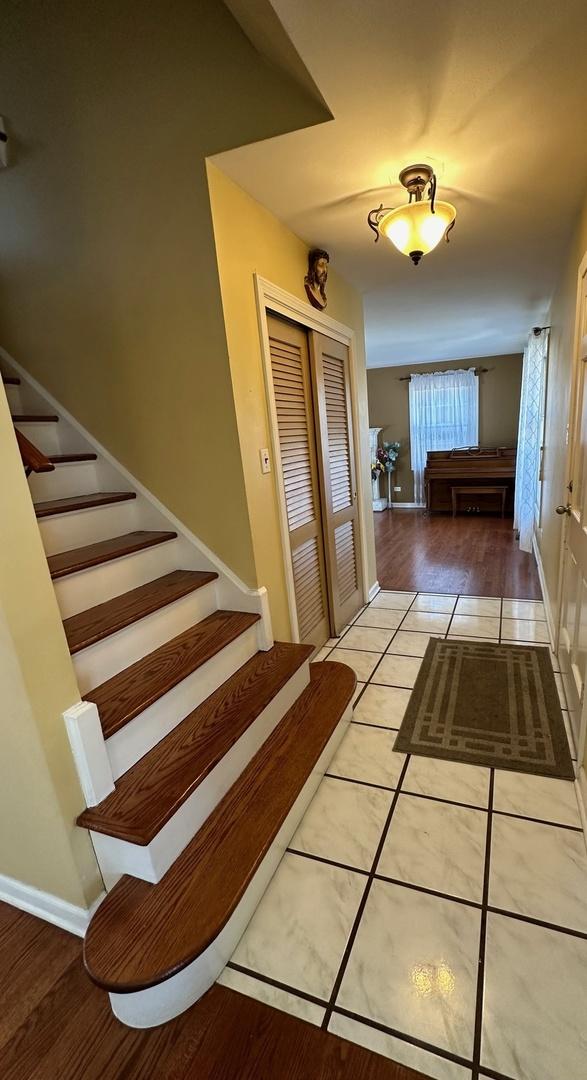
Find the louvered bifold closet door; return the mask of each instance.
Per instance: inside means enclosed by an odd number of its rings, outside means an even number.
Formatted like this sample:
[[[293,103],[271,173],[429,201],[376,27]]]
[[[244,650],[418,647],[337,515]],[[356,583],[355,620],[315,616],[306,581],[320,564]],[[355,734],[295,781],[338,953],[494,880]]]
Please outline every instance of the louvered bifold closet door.
[[[360,543],[352,415],[350,391],[349,354],[348,347],[323,335],[311,332],[311,356],[319,453],[319,464],[322,480],[324,533],[331,620],[335,635],[339,633],[362,606]]]
[[[307,335],[301,328],[268,315],[268,325],[274,400],[276,410],[297,613],[299,638],[302,642],[321,646],[330,635],[326,583],[313,408]]]

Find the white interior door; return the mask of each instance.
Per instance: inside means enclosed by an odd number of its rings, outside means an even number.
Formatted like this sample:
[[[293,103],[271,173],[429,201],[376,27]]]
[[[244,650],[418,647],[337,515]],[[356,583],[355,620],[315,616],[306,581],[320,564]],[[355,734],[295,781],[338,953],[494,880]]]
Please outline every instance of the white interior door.
[[[577,317],[578,352],[576,360],[570,437],[571,465],[567,504],[558,507],[557,512],[566,515],[563,542],[563,567],[559,645],[559,661],[569,708],[571,725],[579,754],[583,755],[584,745],[585,684],[587,679],[587,264],[580,282]]]

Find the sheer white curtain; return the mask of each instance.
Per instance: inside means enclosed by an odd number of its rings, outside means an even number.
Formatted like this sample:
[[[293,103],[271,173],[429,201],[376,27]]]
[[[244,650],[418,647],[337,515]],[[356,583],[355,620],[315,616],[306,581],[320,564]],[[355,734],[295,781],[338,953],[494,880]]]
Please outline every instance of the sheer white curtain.
[[[523,358],[523,365],[516,466],[514,518],[514,528],[518,531],[520,548],[525,551],[531,552],[536,512],[539,500],[540,449],[543,435],[545,383],[549,341],[549,330],[545,329],[537,337],[532,331],[529,335]]]
[[[427,374],[411,374],[409,392],[411,466],[414,473],[415,503],[425,503],[423,476],[428,451],[478,445],[478,379],[472,368],[467,370],[458,370]]]

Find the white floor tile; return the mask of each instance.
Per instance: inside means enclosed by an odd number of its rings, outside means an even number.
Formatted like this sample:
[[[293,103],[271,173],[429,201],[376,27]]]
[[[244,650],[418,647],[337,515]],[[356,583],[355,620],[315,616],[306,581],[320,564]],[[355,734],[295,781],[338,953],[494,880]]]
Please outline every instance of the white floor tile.
[[[365,876],[286,852],[232,958],[236,963],[317,997],[327,999],[331,993],[347,939],[365,887]]]
[[[396,687],[370,684],[366,689],[354,712],[353,719],[360,722],[378,725],[384,727],[399,729],[411,694],[410,690]]]
[[[325,646],[317,652],[312,658],[312,663],[316,663],[321,662],[327,659],[330,654],[332,650],[329,646]]]
[[[503,618],[502,623],[501,636],[503,641],[514,641],[535,642],[548,644],[550,640],[546,622],[515,619]]]
[[[488,807],[489,789],[489,770],[480,766],[450,762],[421,756],[412,755],[408,767],[402,787],[403,791],[409,791],[467,804],[484,809]]]
[[[370,605],[358,618],[354,624],[356,626],[376,627],[394,630],[398,628],[405,615],[405,610],[400,610],[381,607],[374,607]]]
[[[396,788],[405,759],[404,754],[394,752],[393,747],[397,733],[358,724],[351,724],[328,769],[329,774],[381,785],[392,788]]]
[[[474,597],[467,597],[461,596],[458,600],[454,614],[473,616],[499,617],[501,612],[501,600],[498,598]]]
[[[416,592],[386,591],[381,591],[374,599],[371,603],[370,607],[379,607],[394,608],[407,611],[416,596]]]
[[[395,1062],[417,1071],[434,1080],[470,1080],[471,1070],[396,1037],[392,1036],[345,1016],[333,1013],[328,1027],[328,1031],[357,1044],[375,1053],[389,1058]]]
[[[382,659],[375,674],[374,682],[381,684],[392,685],[407,688],[413,688],[422,662],[421,658],[392,655],[388,653]]]
[[[431,634],[443,635],[447,631],[450,620],[450,615],[436,612],[414,611],[410,610],[407,614],[402,624],[402,630],[411,631],[420,631]]]
[[[480,911],[465,905],[376,880],[372,886],[337,1000],[339,1006],[469,1059],[473,1049],[475,1005],[479,945]]]
[[[494,789],[494,809],[508,813],[550,821],[573,826],[581,825],[574,783],[564,780],[548,778],[496,769]]]
[[[380,658],[379,654],[371,652],[347,649],[338,646],[329,654],[329,660],[345,664],[354,670],[358,680],[364,682],[368,681],[376,666]]]
[[[522,819],[495,815],[493,819],[491,855],[489,901],[492,906],[587,933],[587,855],[583,833]]]
[[[545,608],[543,603],[539,601],[521,600],[510,600],[504,599],[503,604],[503,617],[507,618],[527,620],[546,620]]]
[[[438,636],[433,634],[418,632],[399,630],[394,636],[388,648],[388,653],[392,654],[407,655],[423,657],[429,642],[431,636]]]
[[[363,650],[381,653],[385,651],[391,640],[393,635],[393,631],[389,629],[381,629],[359,626],[352,626],[339,643],[339,649]]]
[[[587,1029],[585,1023],[585,1003],[587,999],[587,941],[530,924],[489,913],[488,917],[485,974],[485,984],[481,1065],[520,1080],[578,1080],[585,1075],[587,1056]]]
[[[381,834],[394,794],[377,788],[325,777],[304,817],[289,846],[297,850],[302,851],[364,870],[371,868]]]
[[[477,902],[482,901],[487,825],[487,814],[482,811],[421,798],[406,794],[401,794],[396,805],[377,870],[379,874],[452,895]]]
[[[226,967],[219,978],[218,983],[279,1010],[290,1014],[318,1026],[322,1023],[325,1011],[323,1007],[263,982],[242,972]]]
[[[416,598],[412,606],[412,611],[436,612],[447,613],[452,614],[457,600],[457,595],[436,594],[428,593],[419,593]]]
[[[353,707],[357,700],[360,695],[366,684],[363,682],[357,681],[355,691],[353,697]]]
[[[449,636],[462,637],[486,637],[495,638],[499,636],[500,619],[496,617],[454,614],[449,631]]]

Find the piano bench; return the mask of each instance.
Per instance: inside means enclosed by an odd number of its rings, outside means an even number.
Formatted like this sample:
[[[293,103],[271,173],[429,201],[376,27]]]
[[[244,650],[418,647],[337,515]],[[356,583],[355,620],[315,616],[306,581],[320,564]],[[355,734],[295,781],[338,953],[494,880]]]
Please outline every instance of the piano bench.
[[[488,494],[501,496],[501,517],[504,517],[507,492],[507,486],[451,486],[452,508],[452,517],[456,517],[458,506],[458,497],[462,495],[471,495]]]

